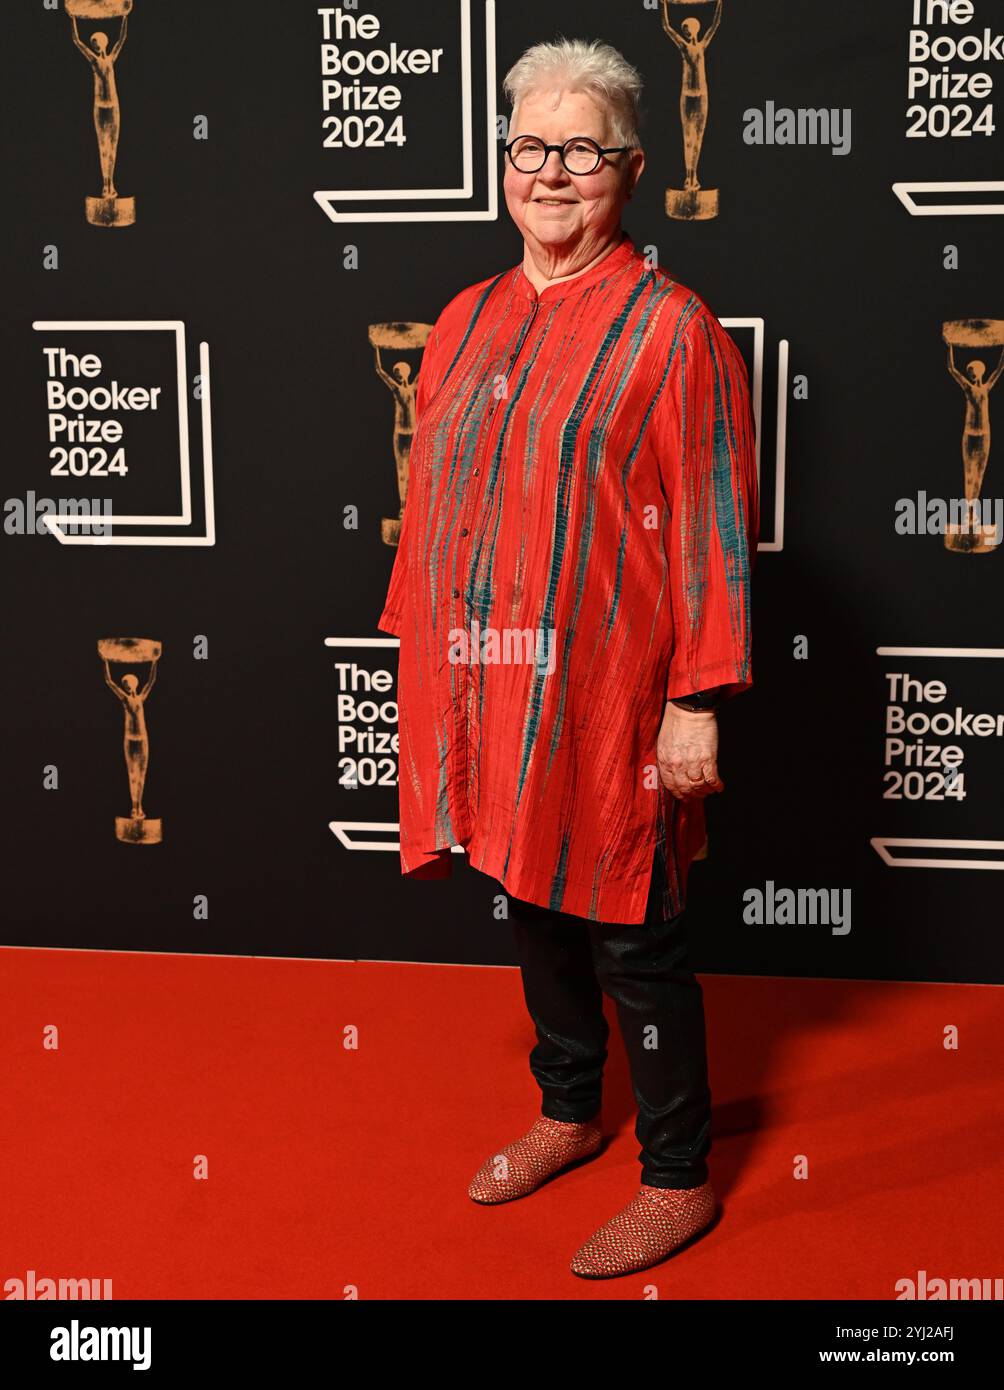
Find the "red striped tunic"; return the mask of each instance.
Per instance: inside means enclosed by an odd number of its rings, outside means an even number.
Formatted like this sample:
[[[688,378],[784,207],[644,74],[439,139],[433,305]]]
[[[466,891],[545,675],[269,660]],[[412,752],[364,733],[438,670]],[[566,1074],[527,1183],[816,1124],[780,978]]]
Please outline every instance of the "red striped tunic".
[[[451,874],[451,845],[463,845],[472,864],[524,900],[601,922],[644,922],[655,853],[665,866],[664,918],[683,910],[689,864],[705,840],[704,802],[675,800],[659,779],[655,748],[667,698],[721,685],[729,696],[750,686],[750,574],[759,526],[755,443],[746,367],[735,343],[699,296],[644,259],[627,235],[595,268],[537,292],[519,265],[462,291],[444,308],[427,342],[420,372],[404,520],[379,629],[398,636],[400,868],[420,878]]]

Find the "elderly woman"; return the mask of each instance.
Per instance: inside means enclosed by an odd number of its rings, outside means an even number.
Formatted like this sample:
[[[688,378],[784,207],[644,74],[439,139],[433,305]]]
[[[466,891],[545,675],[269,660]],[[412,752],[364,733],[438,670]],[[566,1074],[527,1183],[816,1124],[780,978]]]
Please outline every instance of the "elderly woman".
[[[537,1033],[529,1067],[542,1092],[541,1112],[529,1131],[489,1158],[468,1189],[475,1202],[496,1203],[527,1195],[551,1176],[601,1148],[601,1086],[608,1034],[602,992],[615,1000],[638,1106],[641,1190],[574,1255],[572,1270],[585,1277],[607,1277],[650,1266],[705,1229],[717,1214],[708,1172],[710,1113],[702,991],[688,964],[683,915],[688,866],[705,842],[703,797],[719,790],[715,704],[751,686],[749,577],[759,522],[754,437],[745,365],[735,344],[700,297],[638,251],[619,223],[646,162],[638,138],[639,75],[606,44],[563,40],[530,48],[505,77],[512,110],[504,196],[525,244],[521,263],[461,291],[441,312],[425,348],[400,545],[378,627],[399,637],[400,836],[402,873],[418,878],[449,876],[454,843],[508,894],[526,1004]]]

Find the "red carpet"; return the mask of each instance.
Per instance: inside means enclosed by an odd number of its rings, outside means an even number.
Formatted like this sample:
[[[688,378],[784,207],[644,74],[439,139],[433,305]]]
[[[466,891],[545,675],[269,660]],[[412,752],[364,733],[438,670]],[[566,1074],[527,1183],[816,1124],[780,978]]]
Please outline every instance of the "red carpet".
[[[661,1298],[894,1298],[898,1279],[1004,1275],[1004,1102],[1001,1095],[1002,995],[996,987],[704,977],[714,1110],[711,1174],[726,1211],[707,1238],[655,1270],[602,1284],[577,1280],[566,1268],[575,1248],[635,1192],[639,1173],[627,1068],[614,1023],[604,1116],[609,1145],[599,1158],[512,1205],[485,1209],[468,1201],[465,1187],[482,1159],[529,1126],[539,1104],[525,1057],[532,1040],[515,969],[503,969],[4,949],[0,954],[0,1016],[3,1206],[0,1278],[112,1278],[114,1298],[341,1298],[349,1285],[363,1298],[636,1299],[654,1284]],[[59,1028],[59,1050],[42,1048],[47,1024]],[[943,1029],[959,1028],[959,1050],[944,1050]],[[808,1157],[808,1180],[791,1177],[797,1155]],[[208,1161],[208,1181],[192,1177],[198,1154]],[[358,1029],[358,1050],[343,1045],[350,1029]]]

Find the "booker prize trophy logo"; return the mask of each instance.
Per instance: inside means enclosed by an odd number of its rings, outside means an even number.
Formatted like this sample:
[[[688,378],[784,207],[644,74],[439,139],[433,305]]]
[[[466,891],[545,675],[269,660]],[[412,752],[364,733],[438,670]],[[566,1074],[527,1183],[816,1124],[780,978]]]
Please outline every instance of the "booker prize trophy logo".
[[[135,224],[135,197],[119,195],[113,181],[121,126],[120,108],[115,77],[115,64],[126,41],[128,17],[134,0],[65,0],[65,8],[71,22],[73,41],[92,69],[94,93],[93,112],[102,178],[101,195],[85,197],[85,212],[88,222],[95,226],[117,227]],[[81,38],[77,19],[118,22],[118,36],[109,48],[109,37],[102,29],[92,32],[87,43]]]
[[[97,641],[98,652],[103,661],[105,682],[123,705],[124,735],[123,743],[131,801],[131,815],[115,817],[116,838],[123,843],[144,844],[160,843],[162,839],[162,821],[145,817],[142,801],[149,761],[149,740],[143,707],[155,680],[162,647],[160,642],[137,638],[105,638]],[[120,682],[112,678],[111,662],[133,666],[149,663],[150,669],[145,683],[141,688],[138,676],[132,670],[122,674]]]
[[[719,210],[718,189],[701,189],[697,171],[707,120],[709,103],[705,53],[720,24],[723,0],[715,0],[714,14],[703,33],[698,19],[689,13],[675,28],[670,19],[670,8],[684,6],[689,10],[705,8],[701,0],[661,0],[663,28],[679,50],[683,66],[680,106],[685,172],[683,189],[668,188],[665,197],[666,216],[679,220],[706,220],[716,217]]]
[[[416,425],[416,400],[419,372],[412,377],[412,367],[407,360],[396,361],[388,373],[381,357],[381,348],[394,354],[422,350],[433,328],[431,324],[413,322],[373,323],[368,330],[369,341],[375,352],[375,371],[391,392],[394,404],[393,446],[400,506],[397,518],[381,518],[381,534],[385,545],[398,546],[408,483],[411,446]]]
[[[942,336],[948,347],[948,370],[963,392],[965,401],[962,447],[964,490],[967,514],[959,524],[947,523],[943,541],[948,550],[969,554],[986,553],[996,550],[999,541],[996,523],[988,523],[979,516],[979,500],[990,452],[990,433],[989,393],[1004,369],[1004,320],[980,319],[962,319],[943,323]],[[998,349],[998,360],[990,374],[986,375],[987,363],[980,358],[972,358],[962,372],[957,368],[954,353],[956,348],[975,349]]]

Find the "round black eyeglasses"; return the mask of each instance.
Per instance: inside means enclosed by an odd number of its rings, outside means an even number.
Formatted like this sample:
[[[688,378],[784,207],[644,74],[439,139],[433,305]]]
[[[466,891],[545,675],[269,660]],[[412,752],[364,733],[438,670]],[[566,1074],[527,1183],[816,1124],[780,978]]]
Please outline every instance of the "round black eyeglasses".
[[[540,138],[525,134],[508,143],[504,148],[514,168],[523,173],[535,173],[544,167],[551,151],[558,151],[566,171],[574,175],[590,174],[596,171],[605,155],[627,151],[631,146],[609,147],[600,147],[597,142],[588,137],[572,137],[561,145],[544,143]]]

